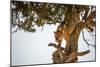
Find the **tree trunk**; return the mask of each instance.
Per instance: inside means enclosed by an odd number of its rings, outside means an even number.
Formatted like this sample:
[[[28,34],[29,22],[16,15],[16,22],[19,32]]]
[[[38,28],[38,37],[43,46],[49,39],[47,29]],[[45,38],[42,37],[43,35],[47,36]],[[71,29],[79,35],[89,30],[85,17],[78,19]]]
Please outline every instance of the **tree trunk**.
[[[83,23],[78,23],[71,34],[68,36],[67,34],[67,38],[68,37],[71,39],[67,39],[65,40],[69,41],[69,46],[70,45],[68,49],[70,51],[67,52],[65,47],[65,50],[61,48],[63,47],[60,47],[61,49],[56,48],[58,49],[54,52],[53,53],[52,58],[53,56],[52,61],[53,59],[53,63],[57,64],[58,63],[73,63],[74,61],[74,63],[78,61],[78,56],[77,58],[78,54],[78,41],[80,33],[84,27]],[[66,44],[67,46],[68,44],[68,43]],[[84,56],[84,51],[83,54]],[[86,55],[86,52],[85,53]]]

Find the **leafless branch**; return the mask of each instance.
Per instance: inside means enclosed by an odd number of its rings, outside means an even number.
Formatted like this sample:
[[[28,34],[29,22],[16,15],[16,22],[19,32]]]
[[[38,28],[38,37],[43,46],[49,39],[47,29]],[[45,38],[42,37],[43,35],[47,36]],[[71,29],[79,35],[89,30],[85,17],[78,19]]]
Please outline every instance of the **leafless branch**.
[[[88,32],[91,36],[94,41],[96,40],[94,39],[92,34],[91,34],[89,30],[87,30]]]
[[[89,48],[89,45],[94,47],[95,49],[96,46],[88,43],[84,36],[84,31],[82,29],[82,33],[83,39],[86,43],[88,46]]]

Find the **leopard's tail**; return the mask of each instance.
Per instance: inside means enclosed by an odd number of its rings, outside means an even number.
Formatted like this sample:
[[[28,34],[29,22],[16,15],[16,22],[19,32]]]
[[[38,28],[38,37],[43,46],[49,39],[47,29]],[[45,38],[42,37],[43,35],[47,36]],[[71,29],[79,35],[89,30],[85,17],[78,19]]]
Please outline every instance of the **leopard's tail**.
[[[90,53],[90,50],[85,50],[87,51],[79,52],[78,51],[78,56],[82,56],[87,54]]]

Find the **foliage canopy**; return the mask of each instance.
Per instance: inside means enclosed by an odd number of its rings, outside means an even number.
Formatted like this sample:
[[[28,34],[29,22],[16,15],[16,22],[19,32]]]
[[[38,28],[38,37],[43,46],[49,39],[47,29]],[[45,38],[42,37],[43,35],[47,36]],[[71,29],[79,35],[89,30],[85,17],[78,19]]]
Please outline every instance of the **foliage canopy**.
[[[89,15],[89,14],[94,13],[95,13],[95,6],[81,5],[64,4],[46,3],[39,2],[35,2],[19,1],[12,1],[11,4],[11,27],[16,27],[18,28],[14,31],[12,32],[16,32],[18,29],[30,32],[35,32],[36,30],[34,26],[35,26],[35,25],[39,27],[44,25],[45,24],[53,24],[60,23],[64,23],[64,24],[72,22],[71,20],[75,21],[75,20],[72,19],[78,18],[77,17],[77,16],[73,16],[75,17],[73,18],[70,17],[75,13],[79,13],[78,14],[78,17],[82,17],[80,18],[82,19],[76,20],[77,21],[77,22],[82,21],[86,22],[86,20]],[[95,17],[93,16],[96,14],[94,14],[90,17],[94,20],[92,20],[94,25],[95,25],[95,20],[94,22]]]

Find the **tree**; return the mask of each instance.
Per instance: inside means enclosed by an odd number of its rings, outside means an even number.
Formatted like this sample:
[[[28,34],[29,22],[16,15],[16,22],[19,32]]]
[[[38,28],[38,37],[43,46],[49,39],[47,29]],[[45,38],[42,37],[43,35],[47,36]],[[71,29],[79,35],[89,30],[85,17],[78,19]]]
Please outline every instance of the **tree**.
[[[65,50],[61,47],[57,47],[57,51],[56,51],[53,53],[57,56],[59,56],[59,49],[62,56],[63,60],[60,60],[58,57],[55,61],[54,55],[53,57],[54,59],[52,60],[56,62],[55,63],[60,63],[75,62],[79,59],[77,59],[78,53],[78,48],[77,50],[78,46],[78,40],[80,33],[84,28],[90,32],[93,32],[94,30],[94,28],[96,24],[96,7],[92,5],[79,5],[63,4],[46,3],[34,2],[29,2],[25,1],[27,2],[21,1],[12,1],[11,4],[11,12],[12,10],[11,14],[12,18],[11,16],[11,26],[12,28],[16,28],[17,29],[11,32],[17,32],[17,30],[23,30],[29,32],[34,32],[36,31],[35,26],[35,25],[39,27],[44,26],[44,24],[50,24],[48,25],[55,24],[55,26],[58,22],[61,25],[63,25],[63,28],[62,29],[65,33],[61,35],[65,36],[66,41],[67,43],[66,42],[67,48],[66,46]],[[83,36],[85,43],[86,41],[88,45],[90,45],[85,39]],[[66,53],[62,53],[63,50]],[[69,59],[72,58],[73,55],[74,57],[73,59]],[[69,51],[66,51],[67,50]],[[59,59],[59,62],[58,61]]]

